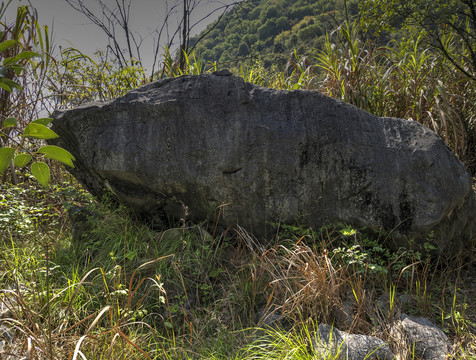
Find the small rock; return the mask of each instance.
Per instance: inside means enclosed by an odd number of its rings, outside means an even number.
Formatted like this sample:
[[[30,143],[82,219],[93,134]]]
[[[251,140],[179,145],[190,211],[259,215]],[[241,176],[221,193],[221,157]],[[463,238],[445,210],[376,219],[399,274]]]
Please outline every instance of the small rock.
[[[387,312],[389,308],[388,303],[388,297],[384,292],[378,299],[376,303],[376,307],[383,313],[385,313]]]
[[[335,356],[339,353],[343,354],[343,339],[339,330],[335,329],[331,326],[326,324],[320,324],[318,328],[317,339],[315,337],[312,341],[312,350],[323,358],[327,359]]]
[[[389,360],[395,358],[387,343],[382,340],[375,337],[363,335],[351,334],[334,328],[326,324],[320,324],[318,328],[317,342],[315,338],[312,344],[314,351],[324,358],[330,358],[339,354],[339,359],[358,360],[369,360],[373,359],[384,360]]]
[[[349,329],[351,328],[354,321],[354,307],[353,303],[348,300],[345,300],[342,305],[341,307],[338,307],[334,310],[336,311],[336,315],[339,326],[346,328],[344,329]]]
[[[183,241],[184,239],[184,230],[180,228],[173,228],[160,232],[156,235],[156,239],[161,243],[176,242]]]
[[[282,327],[283,325],[284,316],[279,312],[275,311],[271,311],[268,309],[259,310],[256,316],[256,323],[261,325],[264,328],[276,330]]]
[[[401,304],[406,304],[410,303],[412,299],[410,295],[408,294],[403,294],[399,296],[398,295],[398,299]]]
[[[435,325],[428,319],[420,317],[411,317],[405,314],[402,314],[401,319],[392,327],[391,332],[392,337],[398,342],[403,342],[408,350],[408,351],[412,352],[414,347],[414,352],[417,357],[426,360],[445,360],[448,352],[448,339],[444,332]]]
[[[390,305],[390,301],[388,295],[384,292],[378,299],[376,302],[376,308],[382,312],[384,314],[388,314],[391,310]],[[410,303],[412,299],[410,295],[406,294],[401,294],[396,297],[396,300],[393,305],[395,308],[395,304],[401,305]]]
[[[346,359],[353,359],[351,360],[363,359],[368,360],[372,359],[385,360],[383,359],[389,360],[395,358],[387,343],[380,339],[375,337],[363,335],[352,334],[348,334],[344,341],[344,348],[346,352]]]
[[[350,290],[348,290],[344,299],[341,305],[335,308],[335,312],[337,323],[340,328],[344,328],[346,330],[351,329],[355,324],[355,316],[358,309],[358,304],[355,297],[354,293]]]

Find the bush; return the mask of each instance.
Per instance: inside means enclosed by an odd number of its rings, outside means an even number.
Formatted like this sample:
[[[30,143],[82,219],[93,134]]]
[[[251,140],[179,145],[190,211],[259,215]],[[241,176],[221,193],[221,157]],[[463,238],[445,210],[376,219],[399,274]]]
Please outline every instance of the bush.
[[[276,25],[275,23],[276,28],[276,32],[279,33],[286,30],[289,30],[290,26],[289,20],[287,17],[283,16],[276,20]]]
[[[242,42],[239,47],[238,50],[238,55],[241,56],[246,56],[248,55],[250,51],[248,45],[246,43]]]
[[[309,26],[308,26],[301,29],[298,33],[298,37],[301,42],[305,42],[310,40],[311,39],[320,37],[323,33],[322,28],[319,24],[314,24]]]
[[[278,7],[276,5],[272,5],[262,11],[262,16],[261,16],[264,20],[278,17],[279,11]]]
[[[270,19],[272,20],[268,20],[265,24],[258,28],[258,35],[259,39],[264,41],[273,36],[277,35],[277,33],[276,24],[274,19]]]

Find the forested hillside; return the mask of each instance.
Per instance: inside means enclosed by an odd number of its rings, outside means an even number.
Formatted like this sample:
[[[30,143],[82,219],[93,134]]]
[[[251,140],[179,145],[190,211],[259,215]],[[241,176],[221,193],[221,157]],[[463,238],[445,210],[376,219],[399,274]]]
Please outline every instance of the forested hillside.
[[[283,66],[295,48],[301,55],[323,46],[326,34],[336,28],[347,18],[355,17],[358,13],[358,1],[330,0],[254,0],[244,2],[236,6],[222,19],[209,25],[201,34],[191,40],[191,47],[200,39],[195,49],[203,61],[216,61],[222,65],[259,58],[263,60],[265,67],[275,64]]]

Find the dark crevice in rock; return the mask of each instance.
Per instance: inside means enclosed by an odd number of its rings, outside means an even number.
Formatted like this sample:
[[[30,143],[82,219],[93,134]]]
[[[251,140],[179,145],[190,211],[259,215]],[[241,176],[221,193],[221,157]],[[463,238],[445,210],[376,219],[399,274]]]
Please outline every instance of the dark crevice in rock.
[[[229,170],[224,170],[223,173],[225,175],[230,175],[235,174],[243,169],[242,168],[241,166],[240,168]]]

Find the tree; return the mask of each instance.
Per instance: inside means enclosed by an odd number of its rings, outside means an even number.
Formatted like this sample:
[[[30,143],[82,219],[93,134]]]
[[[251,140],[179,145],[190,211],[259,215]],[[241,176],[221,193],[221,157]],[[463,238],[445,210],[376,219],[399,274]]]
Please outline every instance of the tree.
[[[367,0],[361,4],[361,24],[371,33],[386,31],[395,31],[401,27],[411,30],[421,32],[427,44],[436,49],[453,64],[456,69],[472,80],[476,80],[476,2],[472,0]]]
[[[242,42],[243,43],[240,43],[238,50],[238,55],[243,57],[248,55],[250,51],[248,45],[246,43]]]
[[[276,20],[276,29],[278,33],[283,32],[281,31],[289,30],[290,26],[289,20],[287,17],[283,16]]]
[[[264,41],[268,39],[270,37],[276,35],[276,24],[275,19],[270,19],[266,21],[266,23],[258,28],[258,35],[260,39]]]

